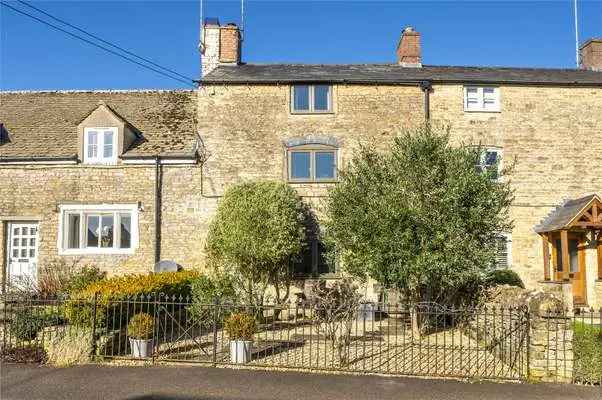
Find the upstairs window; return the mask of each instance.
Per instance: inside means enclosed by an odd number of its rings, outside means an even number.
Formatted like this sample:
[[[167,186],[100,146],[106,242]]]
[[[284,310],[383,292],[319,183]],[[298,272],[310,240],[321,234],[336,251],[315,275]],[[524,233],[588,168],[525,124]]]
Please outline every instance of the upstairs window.
[[[294,147],[288,149],[288,177],[290,181],[307,181],[311,182],[328,181],[333,181],[337,179],[337,150],[328,146],[313,146],[309,145]]]
[[[500,95],[498,87],[465,86],[464,89],[464,110],[467,111],[494,112],[500,112]]]
[[[117,132],[117,128],[86,128],[84,131],[84,163],[93,164],[115,164],[117,156],[117,148],[116,144]]]
[[[332,112],[332,87],[329,85],[294,85],[292,88],[291,103],[291,111],[294,113],[328,113]]]
[[[499,235],[496,241],[496,252],[494,268],[498,269],[509,269],[512,265],[512,237],[510,233],[505,233]]]
[[[498,148],[487,148],[482,150],[482,151],[477,162],[476,168],[477,172],[490,174],[491,180],[498,180],[500,176],[501,172],[501,164],[502,150]]]

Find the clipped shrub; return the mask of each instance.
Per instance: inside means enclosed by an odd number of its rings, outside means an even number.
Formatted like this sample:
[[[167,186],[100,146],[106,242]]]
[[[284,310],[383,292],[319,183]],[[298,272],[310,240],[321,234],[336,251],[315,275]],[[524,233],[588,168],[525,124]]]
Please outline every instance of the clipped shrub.
[[[131,318],[128,324],[128,336],[135,339],[139,339],[143,340],[152,338],[154,330],[154,320],[149,314],[145,313],[138,313]]]
[[[253,316],[247,313],[233,313],[225,320],[224,329],[231,340],[245,340],[249,341],[253,340],[253,337],[257,330],[256,322]]]
[[[177,272],[166,272],[153,274],[127,275],[115,277],[95,282],[86,286],[85,288],[75,294],[75,298],[83,298],[92,299],[96,293],[99,300],[116,299],[124,299],[130,297],[155,293],[157,294],[162,293],[166,295],[189,296],[191,283],[200,274],[196,271],[179,271]]]
[[[601,382],[602,378],[602,328],[579,321],[574,323],[573,327],[574,333],[574,338],[573,347],[575,362],[574,369],[576,378],[583,383],[595,384]]]
[[[90,361],[90,354],[92,346],[92,332],[88,329],[63,329],[52,336],[46,345],[47,362],[56,366],[68,366],[86,363]]]
[[[66,283],[64,288],[65,292],[70,294],[75,293],[81,291],[93,283],[103,280],[106,276],[106,272],[100,271],[97,267],[89,266],[85,266],[80,269],[74,272],[71,276]]]
[[[42,329],[47,326],[58,324],[64,322],[64,318],[58,314],[44,310],[36,310],[29,308],[25,308],[16,311],[10,324],[10,330],[12,335],[19,340],[24,341],[34,340],[38,332]]]
[[[195,321],[205,326],[211,324],[216,317],[219,322],[227,316],[227,308],[219,308],[216,310],[212,305],[216,299],[222,304],[236,301],[236,292],[234,279],[230,274],[223,272],[217,272],[210,276],[202,275],[192,281],[191,286],[192,305],[188,308],[188,315]]]
[[[486,279],[486,283],[490,286],[495,286],[506,285],[518,287],[525,289],[524,284],[518,274],[514,271],[510,269],[498,269],[490,272]]]
[[[122,318],[127,313],[119,306],[120,315],[115,318],[118,302],[114,308],[111,302],[122,300],[139,298],[146,295],[161,294],[168,296],[179,296],[186,297],[190,296],[191,282],[200,275],[197,271],[178,271],[144,275],[126,275],[97,281],[88,285],[82,290],[72,294],[71,299],[66,305],[65,311],[68,320],[73,324],[91,326],[93,321],[93,300],[96,293],[96,327],[106,327],[108,323],[118,325],[122,322]],[[152,310],[149,304],[148,311]]]

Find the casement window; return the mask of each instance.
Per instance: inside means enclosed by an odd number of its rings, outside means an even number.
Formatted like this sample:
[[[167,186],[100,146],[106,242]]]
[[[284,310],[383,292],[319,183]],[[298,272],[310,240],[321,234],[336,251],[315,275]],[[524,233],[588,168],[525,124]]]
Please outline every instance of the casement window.
[[[497,180],[500,178],[501,170],[502,153],[502,149],[498,148],[484,148],[481,152],[479,158],[475,167],[478,172],[490,174],[491,180]]]
[[[496,241],[496,250],[495,265],[494,265],[496,269],[506,269],[512,267],[512,235],[508,233],[506,234],[500,234]]]
[[[117,128],[113,127],[108,128],[84,128],[84,163],[93,164],[115,164],[117,160]]]
[[[500,112],[500,90],[498,87],[482,86],[464,86],[464,110],[467,111],[494,112]]]
[[[138,205],[102,205],[94,206],[62,205],[60,209],[59,248],[61,254],[129,254],[133,252],[138,242]]]
[[[314,238],[309,240],[304,249],[297,259],[293,262],[293,273],[297,276],[317,276],[336,273],[335,265],[329,262],[326,256],[326,248],[323,242]]]
[[[288,177],[289,181],[315,182],[326,181],[333,181],[337,179],[337,149],[333,147],[322,145],[305,145],[293,147],[288,149]]]
[[[291,113],[332,113],[332,85],[314,85],[304,84],[302,85],[293,85],[291,91]]]

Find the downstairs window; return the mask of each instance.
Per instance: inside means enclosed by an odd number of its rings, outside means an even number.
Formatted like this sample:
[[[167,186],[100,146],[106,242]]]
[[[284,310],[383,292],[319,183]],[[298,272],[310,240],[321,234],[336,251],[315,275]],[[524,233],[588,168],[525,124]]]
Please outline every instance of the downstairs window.
[[[59,248],[63,254],[123,254],[132,253],[137,244],[138,236],[138,212],[137,205],[116,205],[84,206],[66,205],[61,207],[60,243]]]

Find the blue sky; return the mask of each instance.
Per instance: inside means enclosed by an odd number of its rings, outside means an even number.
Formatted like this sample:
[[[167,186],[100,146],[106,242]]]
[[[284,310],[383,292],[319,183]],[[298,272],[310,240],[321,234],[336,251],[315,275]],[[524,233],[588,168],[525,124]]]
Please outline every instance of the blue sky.
[[[422,35],[423,63],[439,65],[494,65],[540,67],[575,67],[572,0],[526,1],[340,1],[273,1],[247,0],[245,4],[245,37],[243,57],[246,62],[352,63],[393,62],[400,31],[405,25],[413,25]],[[73,89],[181,88],[187,86],[141,68],[67,36],[4,7],[0,7],[0,90]],[[35,6],[186,76],[198,79],[199,0],[191,1],[31,1]],[[602,37],[602,0],[579,0],[581,40],[591,37]],[[219,17],[222,22],[240,22],[240,1],[204,0],[204,15]],[[7,1],[12,6],[39,16],[16,1]]]

